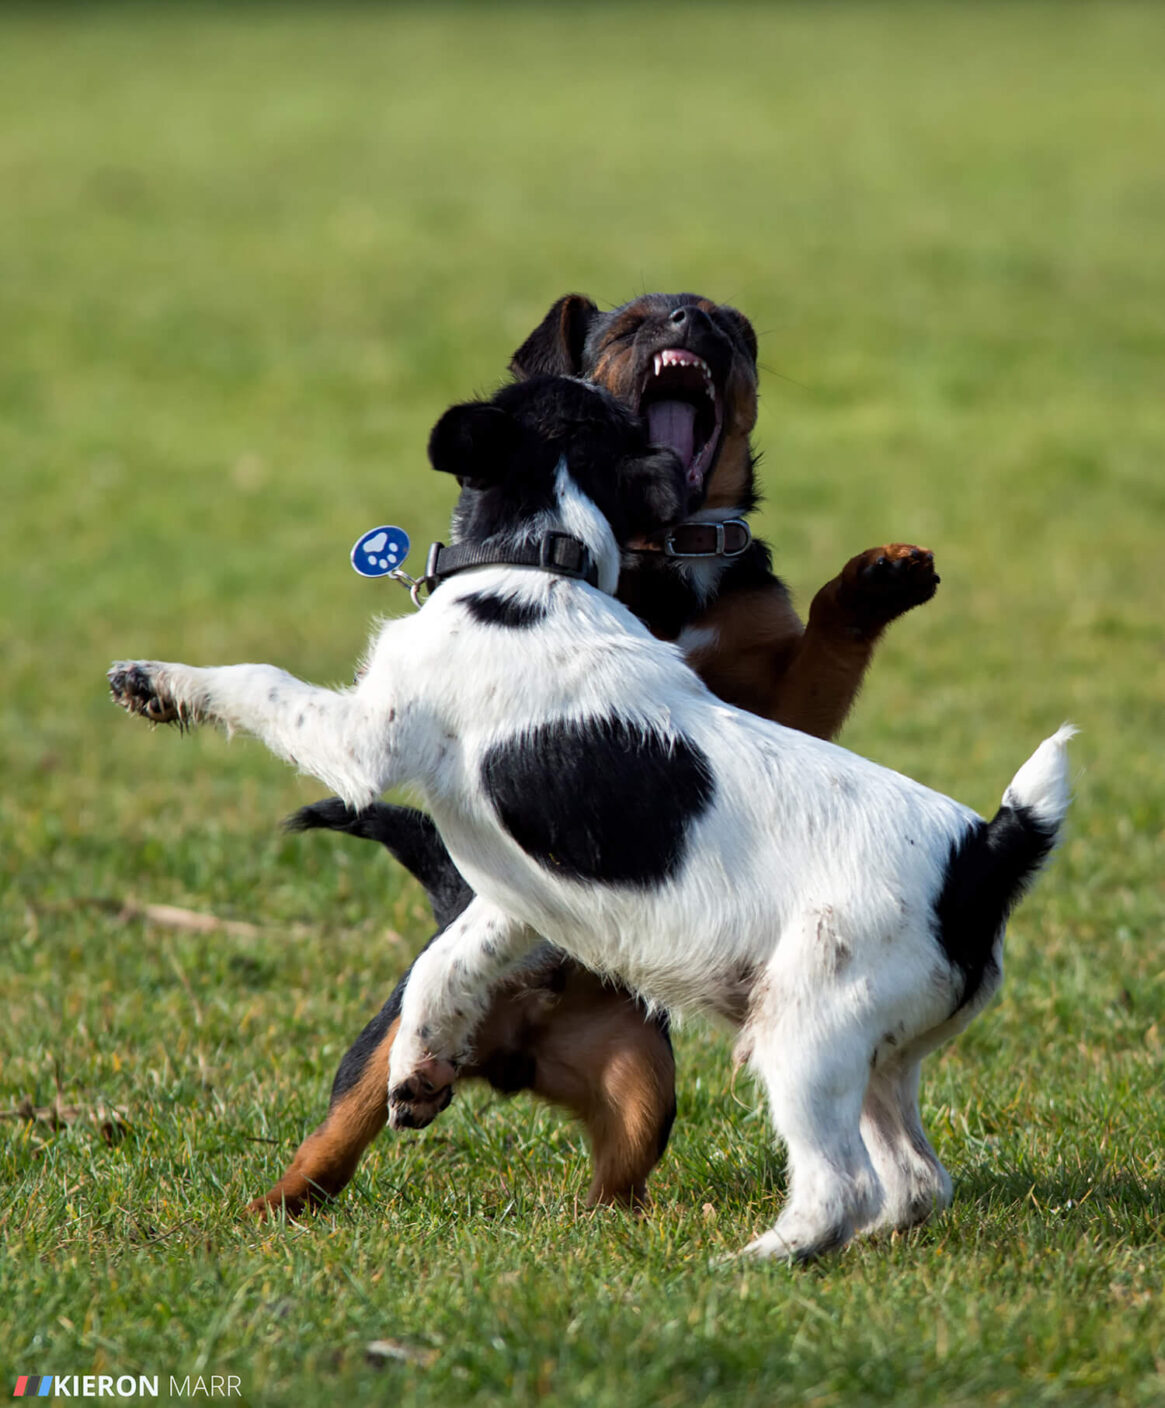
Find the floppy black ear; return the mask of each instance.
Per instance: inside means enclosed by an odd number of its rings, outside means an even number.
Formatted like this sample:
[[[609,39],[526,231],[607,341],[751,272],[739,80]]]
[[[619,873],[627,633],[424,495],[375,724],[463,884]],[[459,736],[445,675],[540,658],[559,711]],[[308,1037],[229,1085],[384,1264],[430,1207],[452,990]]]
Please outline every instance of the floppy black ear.
[[[717,311],[733,328],[740,337],[749,353],[751,360],[755,365],[758,355],[758,346],[755,332],[749,320],[736,309],[728,305],[720,305]]]
[[[514,354],[510,362],[510,370],[517,379],[522,380],[538,375],[575,376],[581,373],[583,348],[592,319],[599,313],[597,305],[585,295],[571,294],[557,300],[541,323]]]
[[[630,535],[651,534],[682,521],[687,513],[690,492],[683,461],[671,449],[653,449],[648,453],[625,460],[620,473],[620,504],[627,517]]]
[[[509,469],[520,439],[520,430],[512,416],[494,405],[482,402],[469,402],[453,406],[443,414],[431,433],[427,450],[433,469],[455,475],[478,486],[496,482]]]

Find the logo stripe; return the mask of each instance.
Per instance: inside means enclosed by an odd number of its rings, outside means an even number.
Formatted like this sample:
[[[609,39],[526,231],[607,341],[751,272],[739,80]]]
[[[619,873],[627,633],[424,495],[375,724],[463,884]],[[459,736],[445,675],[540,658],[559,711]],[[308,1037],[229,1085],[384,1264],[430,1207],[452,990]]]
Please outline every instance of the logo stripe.
[[[41,1377],[38,1389],[38,1396],[50,1396],[53,1392],[55,1380],[53,1375],[46,1375]]]
[[[14,1398],[24,1396],[28,1380],[28,1376],[18,1376],[13,1394]]]

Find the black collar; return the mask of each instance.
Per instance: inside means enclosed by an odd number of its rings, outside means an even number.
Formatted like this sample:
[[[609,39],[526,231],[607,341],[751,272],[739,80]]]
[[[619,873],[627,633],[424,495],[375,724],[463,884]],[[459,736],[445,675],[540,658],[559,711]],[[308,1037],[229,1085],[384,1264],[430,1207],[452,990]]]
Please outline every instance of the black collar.
[[[581,540],[561,531],[549,531],[540,539],[522,546],[498,547],[470,544],[457,544],[447,547],[440,542],[431,544],[422,581],[430,591],[445,580],[469,568],[494,565],[534,567],[563,576],[585,581],[592,586],[598,587],[598,569],[587,547]]]

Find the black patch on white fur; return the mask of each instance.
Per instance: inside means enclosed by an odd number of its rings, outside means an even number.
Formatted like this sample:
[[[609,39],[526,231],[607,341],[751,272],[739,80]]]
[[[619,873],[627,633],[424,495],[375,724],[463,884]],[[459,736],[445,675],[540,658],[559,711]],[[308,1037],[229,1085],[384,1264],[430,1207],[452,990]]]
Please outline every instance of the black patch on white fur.
[[[525,851],[549,871],[575,879],[646,889],[676,875],[683,863],[690,826],[711,804],[715,787],[708,760],[687,738],[647,732],[619,718],[559,721],[529,730],[491,748],[482,762],[482,784],[503,826]]]
[[[948,959],[963,973],[964,987],[955,1011],[973,1001],[987,973],[995,968],[993,953],[995,937],[1054,844],[1056,830],[1040,823],[1028,807],[1003,805],[990,823],[979,821],[950,847],[942,889],[935,905],[939,941]]]
[[[526,629],[539,624],[546,618],[547,609],[544,603],[522,599],[514,594],[505,595],[486,592],[479,592],[462,598],[462,603],[477,622],[487,625],[495,625],[513,629]]]

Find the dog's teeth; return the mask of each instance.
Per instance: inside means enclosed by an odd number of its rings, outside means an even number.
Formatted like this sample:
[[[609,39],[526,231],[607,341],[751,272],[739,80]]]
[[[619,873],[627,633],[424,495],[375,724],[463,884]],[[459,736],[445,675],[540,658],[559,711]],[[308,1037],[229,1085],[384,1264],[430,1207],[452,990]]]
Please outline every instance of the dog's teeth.
[[[653,373],[657,378],[664,369],[671,367],[691,368],[699,371],[704,380],[706,392],[715,400],[714,383],[710,369],[704,360],[680,349],[665,349],[653,356]]]

